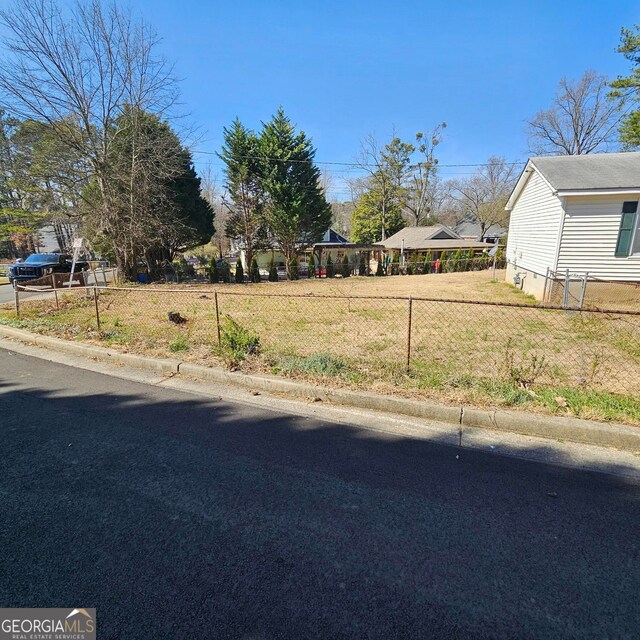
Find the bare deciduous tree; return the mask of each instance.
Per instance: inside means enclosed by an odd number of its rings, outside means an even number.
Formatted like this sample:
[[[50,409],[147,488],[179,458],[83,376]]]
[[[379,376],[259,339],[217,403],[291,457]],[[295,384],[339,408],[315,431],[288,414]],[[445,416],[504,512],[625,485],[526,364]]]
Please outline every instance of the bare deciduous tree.
[[[622,115],[623,104],[621,100],[608,97],[610,86],[608,80],[594,71],[587,71],[578,81],[572,81],[564,78],[560,81],[556,95],[550,108],[539,112],[535,116],[528,124],[528,129],[530,152],[536,155],[577,155],[610,150],[617,139],[617,131]]]
[[[428,222],[434,215],[437,205],[438,194],[437,167],[438,161],[435,155],[436,147],[441,143],[443,131],[446,127],[446,123],[442,122],[431,131],[426,133],[420,132],[416,134],[416,147],[421,156],[419,161],[411,167],[411,174],[409,178],[405,214],[412,226],[419,226]]]
[[[120,122],[134,127],[134,119],[121,117],[127,108],[133,113],[150,112],[162,118],[175,103],[177,91],[171,68],[157,53],[158,38],[151,28],[114,4],[104,5],[98,0],[83,3],[78,1],[70,9],[51,0],[19,0],[11,9],[0,11],[0,21],[6,29],[5,55],[0,64],[0,94],[3,107],[19,117],[47,123],[62,143],[75,150],[87,163],[101,197],[91,202],[99,204],[95,231],[113,239],[115,256],[120,267],[128,272],[136,258],[132,249],[122,242],[124,230],[119,219],[122,180],[113,180],[117,167],[113,166],[111,148],[121,135],[133,140],[130,131],[124,132],[116,125]],[[146,229],[144,220],[131,220],[130,223]],[[139,156],[133,148],[130,162],[136,164]],[[127,174],[132,177],[137,172],[132,170]]]
[[[352,181],[350,188],[359,201],[364,194],[368,196],[373,209],[372,213],[380,219],[381,241],[386,239],[391,227],[397,226],[397,222],[391,222],[392,218],[397,217],[397,213],[405,208],[407,194],[406,183],[407,179],[410,174],[410,160],[415,148],[412,144],[403,142],[394,131],[390,142],[382,146],[371,133],[362,141],[360,153],[356,161],[356,165],[365,172],[366,176]]]
[[[508,222],[508,215],[505,211],[505,206],[518,174],[519,165],[508,163],[504,158],[492,157],[481,168],[477,173],[465,179],[450,182],[450,197],[455,205],[457,217],[457,222],[466,221],[480,224],[480,239],[483,239],[492,226],[500,225],[505,227]]]

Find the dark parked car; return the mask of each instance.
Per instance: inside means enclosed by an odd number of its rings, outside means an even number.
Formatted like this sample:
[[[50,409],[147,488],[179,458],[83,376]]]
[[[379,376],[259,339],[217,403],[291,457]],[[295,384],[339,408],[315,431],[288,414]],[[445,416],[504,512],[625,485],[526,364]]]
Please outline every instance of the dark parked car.
[[[8,268],[8,277],[12,285],[15,287],[16,282],[24,282],[40,278],[55,273],[70,273],[72,265],[72,256],[64,254],[32,254],[23,261],[15,263]],[[86,261],[77,261],[75,267],[76,272],[87,269],[89,265]]]

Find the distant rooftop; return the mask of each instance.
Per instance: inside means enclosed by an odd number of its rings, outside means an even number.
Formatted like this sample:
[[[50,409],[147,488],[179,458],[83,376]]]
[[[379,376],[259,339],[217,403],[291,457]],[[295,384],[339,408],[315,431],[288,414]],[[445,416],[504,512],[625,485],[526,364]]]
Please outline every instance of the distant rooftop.
[[[422,250],[476,249],[490,247],[490,245],[472,240],[463,239],[451,229],[443,225],[434,225],[423,227],[406,227],[387,239],[378,243],[386,249]]]

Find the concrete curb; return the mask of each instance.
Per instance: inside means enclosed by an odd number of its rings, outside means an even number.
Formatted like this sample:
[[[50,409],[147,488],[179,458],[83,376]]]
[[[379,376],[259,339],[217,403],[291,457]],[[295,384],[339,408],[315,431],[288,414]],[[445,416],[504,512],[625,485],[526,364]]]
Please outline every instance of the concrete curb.
[[[467,427],[504,431],[535,437],[540,437],[615,448],[640,453],[640,428],[612,423],[603,423],[573,418],[503,410],[486,410],[470,407],[458,407],[439,404],[424,400],[414,400],[334,388],[272,376],[241,373],[168,359],[153,358],[125,353],[94,345],[83,344],[37,334],[0,324],[0,336],[11,338],[30,344],[88,358],[120,364],[166,375],[179,374],[199,380],[231,385],[272,393],[282,393],[306,399],[311,398],[351,407],[397,414],[455,424],[462,430]]]

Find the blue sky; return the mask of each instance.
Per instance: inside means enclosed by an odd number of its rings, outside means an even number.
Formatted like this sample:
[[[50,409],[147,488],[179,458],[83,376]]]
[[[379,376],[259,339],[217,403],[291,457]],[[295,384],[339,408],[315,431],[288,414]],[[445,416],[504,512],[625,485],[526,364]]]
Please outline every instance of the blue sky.
[[[492,155],[502,155],[513,161],[527,157],[527,143],[524,131],[526,119],[549,104],[561,76],[578,77],[589,67],[609,76],[628,73],[628,63],[616,51],[621,27],[640,23],[640,0],[492,2],[363,1],[343,0],[220,1],[130,0],[128,5],[154,25],[163,39],[162,52],[175,63],[182,82],[183,105],[201,132],[200,150],[218,151],[224,126],[237,116],[248,126],[258,128],[280,105],[315,141],[318,161],[353,161],[362,138],[369,133],[388,138],[394,125],[406,139],[444,120],[449,125],[439,150],[440,164],[481,163]],[[218,172],[221,162],[212,156],[196,155],[200,170],[208,163]],[[470,170],[443,166],[441,172],[444,178]],[[336,182],[336,195],[342,197],[341,186]]]

